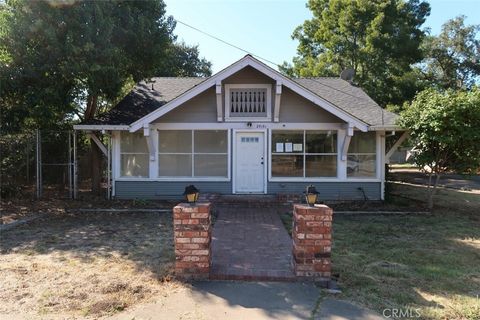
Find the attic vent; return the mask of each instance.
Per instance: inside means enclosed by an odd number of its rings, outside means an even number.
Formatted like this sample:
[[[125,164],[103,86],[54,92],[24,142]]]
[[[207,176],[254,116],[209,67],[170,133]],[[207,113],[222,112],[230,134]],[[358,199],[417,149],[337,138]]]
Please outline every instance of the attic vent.
[[[225,121],[270,121],[271,116],[272,102],[272,84],[225,84]]]
[[[259,116],[263,117],[266,116],[267,102],[267,89],[232,89],[230,92],[230,116],[234,117]]]

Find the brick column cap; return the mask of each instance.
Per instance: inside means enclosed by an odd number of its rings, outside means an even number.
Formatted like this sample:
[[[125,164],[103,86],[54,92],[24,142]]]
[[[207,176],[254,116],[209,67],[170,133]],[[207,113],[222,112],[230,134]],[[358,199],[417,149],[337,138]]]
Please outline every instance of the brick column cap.
[[[202,202],[200,203],[198,202],[194,204],[186,203],[180,203],[175,206],[174,209],[177,208],[207,208],[211,206],[211,203],[209,202]]]
[[[314,206],[310,206],[307,204],[294,204],[294,208],[297,209],[313,210],[324,209],[330,209],[331,211],[331,208],[324,204],[315,204]]]

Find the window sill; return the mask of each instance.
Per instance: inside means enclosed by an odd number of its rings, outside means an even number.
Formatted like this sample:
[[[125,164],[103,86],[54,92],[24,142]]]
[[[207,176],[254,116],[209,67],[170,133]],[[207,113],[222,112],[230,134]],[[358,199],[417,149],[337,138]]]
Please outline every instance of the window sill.
[[[137,177],[133,178],[119,177],[121,178],[116,178],[116,181],[147,181],[145,182],[152,181],[177,182],[186,181],[186,182],[190,181],[195,182],[193,181],[203,182],[201,181],[210,182],[230,182],[230,178],[220,177],[190,177],[192,178],[186,177],[173,177],[157,178],[153,178]]]
[[[279,178],[269,178],[269,182],[301,182],[305,183],[312,182],[381,182],[381,180],[376,178],[352,178],[342,179],[334,177],[332,178],[307,178],[295,177],[289,178],[287,177],[283,178],[277,177]]]
[[[234,118],[230,117],[231,118],[225,118],[225,122],[270,122],[272,121],[271,117],[261,117],[263,118],[255,117],[237,117],[239,118],[233,117]]]

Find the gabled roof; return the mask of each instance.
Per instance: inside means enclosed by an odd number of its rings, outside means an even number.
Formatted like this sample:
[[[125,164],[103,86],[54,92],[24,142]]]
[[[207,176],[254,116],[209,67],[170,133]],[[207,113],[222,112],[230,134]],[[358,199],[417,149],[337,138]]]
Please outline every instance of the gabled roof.
[[[300,84],[309,90],[320,96],[371,126],[395,126],[395,121],[399,116],[382,108],[361,89],[340,78],[323,77],[321,78],[298,78],[293,80]]]
[[[209,78],[179,78],[171,77],[153,78],[153,91],[152,83],[141,82],[109,112],[95,120],[83,123],[75,127],[79,128],[90,126],[108,126],[121,125],[127,127],[132,131],[140,129],[145,123],[149,123],[197,95],[217,84],[229,76],[248,66],[255,68],[285,86],[340,118],[363,131],[367,131],[368,127],[383,128],[395,128],[396,115],[381,108],[361,89],[339,78],[302,78],[292,79],[267,66],[251,56],[248,55]]]
[[[148,82],[143,81],[137,84],[127,96],[126,96],[113,108],[108,112],[95,119],[82,123],[84,125],[129,125],[156,110],[204,80],[206,78],[184,77],[157,77]]]

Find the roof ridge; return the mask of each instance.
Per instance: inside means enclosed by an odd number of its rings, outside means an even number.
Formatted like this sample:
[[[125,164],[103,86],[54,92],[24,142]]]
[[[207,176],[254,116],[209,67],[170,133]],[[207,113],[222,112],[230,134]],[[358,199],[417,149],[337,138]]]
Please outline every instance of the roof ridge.
[[[332,76],[328,77],[330,76],[321,76],[319,77],[305,77],[291,78],[295,80],[296,79],[309,79],[307,80],[313,79],[311,80],[318,79],[333,79],[344,80],[338,77]]]
[[[156,76],[151,78],[169,79],[206,79],[210,77],[174,77],[170,76],[166,77],[160,76]]]

